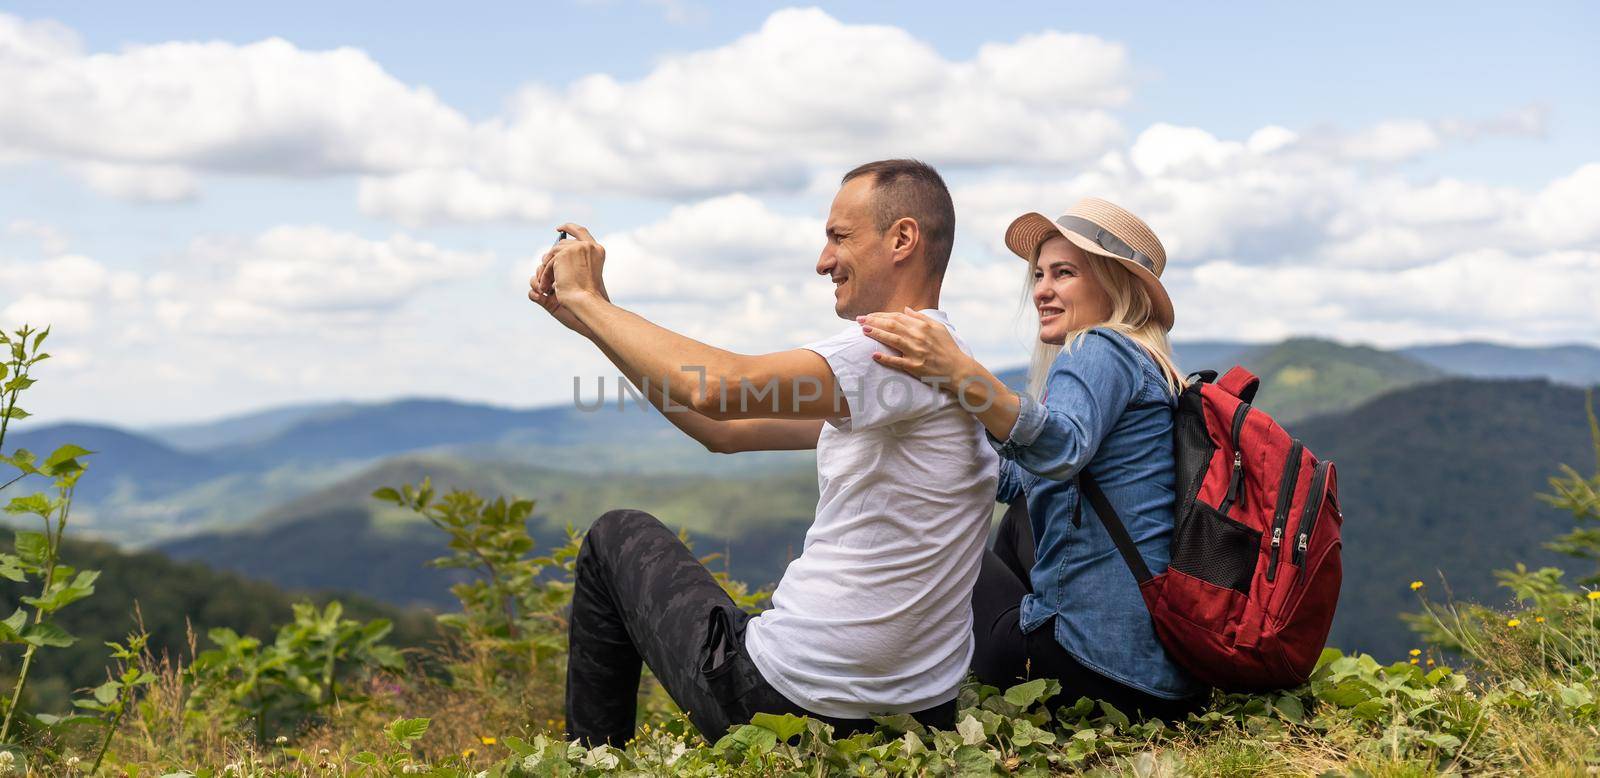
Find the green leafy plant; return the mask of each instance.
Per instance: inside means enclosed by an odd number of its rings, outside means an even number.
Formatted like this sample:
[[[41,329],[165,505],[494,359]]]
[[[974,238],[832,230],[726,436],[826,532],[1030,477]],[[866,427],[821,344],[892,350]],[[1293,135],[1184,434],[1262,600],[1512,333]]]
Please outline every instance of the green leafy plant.
[[[145,651],[149,638],[148,634],[140,631],[129,635],[126,644],[111,641],[106,644],[111,650],[111,656],[115,663],[111,678],[93,690],[91,698],[74,700],[74,706],[98,715],[71,717],[52,717],[41,715],[40,719],[55,728],[78,723],[89,723],[103,728],[103,733],[89,772],[93,774],[98,771],[113,738],[128,711],[133,706],[133,696],[138,688],[153,683],[157,677],[144,667]]]
[[[1595,473],[1586,478],[1570,465],[1562,465],[1560,474],[1549,479],[1551,492],[1538,495],[1541,500],[1570,513],[1578,526],[1547,544],[1552,550],[1591,562],[1595,566],[1591,573],[1578,581],[1580,585],[1600,586],[1600,420],[1596,414],[1592,392],[1586,394],[1587,418],[1596,460]]]
[[[22,606],[0,623],[0,644],[23,645],[23,656],[17,678],[5,704],[4,718],[0,725],[0,742],[8,742],[36,652],[43,647],[67,647],[76,639],[50,618],[67,606],[92,594],[99,571],[79,570],[60,563],[61,542],[67,528],[74,492],[85,467],[80,460],[91,452],[71,444],[60,446],[42,462],[24,448],[0,457],[19,472],[5,483],[5,487],[31,475],[51,479],[51,493],[39,492],[11,498],[4,510],[10,515],[39,517],[42,531],[17,531],[14,542],[14,553],[0,554],[0,575],[16,583],[38,583],[38,594],[20,598],[23,604],[32,608],[31,615]],[[39,350],[49,330],[37,332],[25,326],[8,335],[0,332],[0,343],[8,348],[9,358],[0,374],[5,381],[0,391],[0,446],[10,421],[29,416],[17,403],[22,392],[36,383],[30,375],[32,367],[49,356]]]
[[[295,603],[293,622],[279,628],[271,644],[224,628],[212,629],[207,636],[216,647],[198,654],[190,670],[195,688],[191,706],[233,721],[252,720],[258,742],[265,742],[268,735],[342,703],[358,703],[366,699],[355,692],[355,681],[379,670],[399,671],[405,665],[398,650],[381,643],[392,627],[386,618],[364,623],[342,617],[342,606],[335,600],[319,611],[312,603]]]

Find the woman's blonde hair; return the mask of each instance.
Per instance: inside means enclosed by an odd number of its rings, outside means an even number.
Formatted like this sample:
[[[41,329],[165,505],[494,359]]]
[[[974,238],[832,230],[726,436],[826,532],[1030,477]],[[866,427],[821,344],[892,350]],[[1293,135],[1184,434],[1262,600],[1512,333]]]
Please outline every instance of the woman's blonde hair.
[[[1069,332],[1063,346],[1044,343],[1036,338],[1028,376],[1028,391],[1035,397],[1041,397],[1052,365],[1063,348],[1070,352],[1092,328],[1101,327],[1122,333],[1143,347],[1161,371],[1169,391],[1175,396],[1183,389],[1184,377],[1173,358],[1167,330],[1151,318],[1152,305],[1149,295],[1133,274],[1116,261],[1079,249],[1086,271],[1106,290],[1111,302],[1111,314],[1106,321],[1089,324]],[[1028,266],[1024,300],[1031,300],[1038,257],[1037,251]]]

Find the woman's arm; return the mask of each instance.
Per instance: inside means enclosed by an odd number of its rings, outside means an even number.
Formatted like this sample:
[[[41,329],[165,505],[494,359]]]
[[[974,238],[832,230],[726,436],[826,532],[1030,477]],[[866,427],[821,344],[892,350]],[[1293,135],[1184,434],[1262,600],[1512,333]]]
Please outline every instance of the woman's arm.
[[[1004,457],[1042,477],[1060,481],[1074,478],[1092,459],[1135,396],[1142,381],[1142,368],[1129,346],[1107,333],[1091,331],[1073,351],[1063,351],[1055,360],[1048,375],[1043,404],[1024,394],[1016,425],[1007,441],[996,441],[996,450]]]
[[[881,352],[873,355],[878,362],[901,370],[956,396],[964,409],[976,416],[990,434],[1002,441],[1007,439],[1018,418],[1020,403],[1018,396],[981,364],[958,346],[943,324],[919,312],[907,307],[903,313],[876,313],[858,317],[864,334],[900,352],[898,356]]]
[[[956,393],[963,406],[982,421],[999,453],[1032,473],[1055,480],[1069,480],[1089,462],[1139,388],[1141,369],[1134,347],[1108,332],[1092,330],[1074,350],[1062,352],[1051,367],[1043,404],[1028,395],[1013,393],[973,358],[961,351],[942,324],[910,311],[896,314],[876,313],[859,318],[867,335],[901,352],[899,356],[877,355],[878,360]]]

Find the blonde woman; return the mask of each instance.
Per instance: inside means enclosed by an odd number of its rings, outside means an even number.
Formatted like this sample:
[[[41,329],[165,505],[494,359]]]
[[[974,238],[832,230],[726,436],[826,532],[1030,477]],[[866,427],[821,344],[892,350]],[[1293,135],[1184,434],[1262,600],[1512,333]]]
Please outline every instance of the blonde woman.
[[[1158,640],[1136,582],[1107,532],[1079,491],[1078,475],[1087,472],[1100,485],[1153,573],[1166,570],[1175,519],[1173,415],[1183,378],[1171,356],[1168,334],[1174,319],[1171,301],[1160,280],[1166,253],[1152,230],[1132,213],[1103,200],[1087,197],[1053,221],[1035,212],[1018,217],[1007,230],[1006,245],[1028,263],[1030,298],[1038,317],[1038,339],[1027,392],[1015,393],[959,347],[939,323],[916,312],[877,313],[857,318],[866,334],[899,353],[875,354],[877,360],[953,393],[985,426],[990,443],[1001,454],[998,501],[1026,497],[1026,521],[1012,510],[999,528],[995,548],[987,552],[973,595],[975,648],[971,668],[981,681],[1004,688],[1026,678],[1057,678],[1064,688],[1057,701],[1068,704],[1083,696],[1105,700],[1127,713],[1175,719],[1198,707],[1209,692],[1173,663]]]

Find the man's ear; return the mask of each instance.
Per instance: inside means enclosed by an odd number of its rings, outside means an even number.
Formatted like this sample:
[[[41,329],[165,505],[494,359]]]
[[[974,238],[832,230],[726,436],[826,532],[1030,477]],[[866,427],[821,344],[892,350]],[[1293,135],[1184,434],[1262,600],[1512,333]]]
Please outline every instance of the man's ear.
[[[888,230],[891,242],[892,261],[898,265],[908,260],[921,249],[920,232],[920,227],[913,217],[902,217],[892,224]]]

